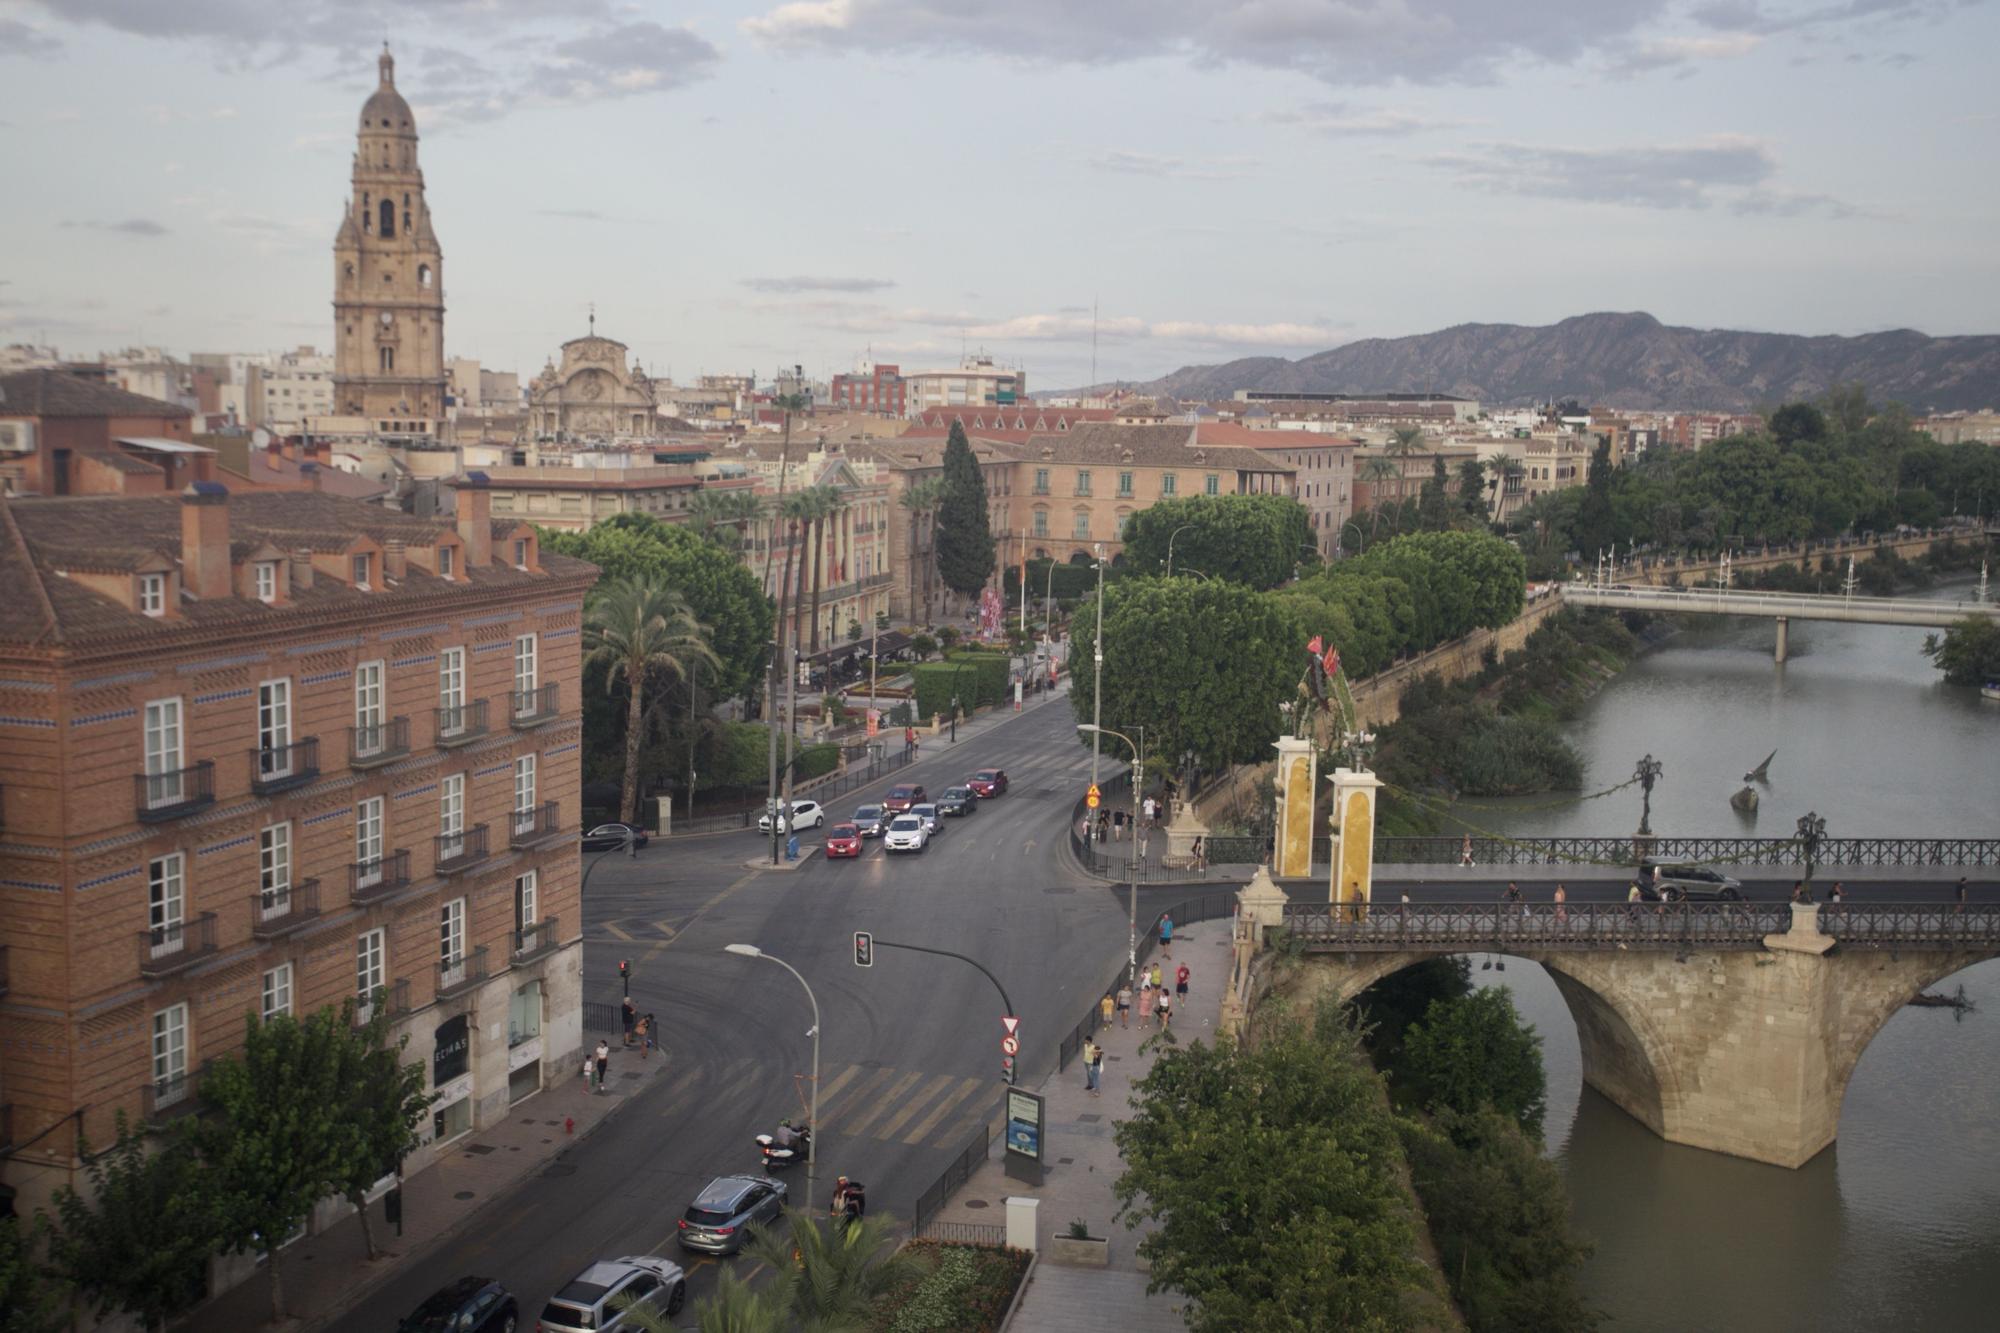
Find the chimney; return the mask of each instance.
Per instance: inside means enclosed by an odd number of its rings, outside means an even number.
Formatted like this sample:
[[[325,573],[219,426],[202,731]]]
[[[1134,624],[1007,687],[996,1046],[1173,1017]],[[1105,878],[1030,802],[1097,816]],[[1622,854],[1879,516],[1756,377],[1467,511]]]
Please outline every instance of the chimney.
[[[385,578],[401,581],[407,576],[407,545],[402,539],[389,539],[384,543],[383,568]]]
[[[182,494],[182,586],[200,600],[233,596],[230,559],[228,491],[222,484],[210,481],[199,481],[190,484]]]
[[[298,548],[290,554],[291,584],[294,592],[313,588],[314,574],[311,551],[306,548]]]
[[[467,568],[484,568],[491,564],[491,534],[489,478],[483,471],[473,471],[466,474],[456,489],[455,500],[457,530],[464,545]]]
[[[310,490],[316,493],[322,489],[320,466],[314,462],[307,461],[300,464],[300,474]]]

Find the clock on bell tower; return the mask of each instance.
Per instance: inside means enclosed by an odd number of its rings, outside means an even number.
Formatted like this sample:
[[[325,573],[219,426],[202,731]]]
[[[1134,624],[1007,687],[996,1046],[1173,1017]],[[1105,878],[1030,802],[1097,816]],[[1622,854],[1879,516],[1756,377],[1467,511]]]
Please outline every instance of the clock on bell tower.
[[[352,174],[352,194],[335,240],[335,413],[397,423],[397,432],[435,431],[444,416],[443,300],[441,250],[431,224],[417,152],[418,139],[410,107],[394,86],[394,61],[386,46],[378,60],[379,86],[362,107]]]

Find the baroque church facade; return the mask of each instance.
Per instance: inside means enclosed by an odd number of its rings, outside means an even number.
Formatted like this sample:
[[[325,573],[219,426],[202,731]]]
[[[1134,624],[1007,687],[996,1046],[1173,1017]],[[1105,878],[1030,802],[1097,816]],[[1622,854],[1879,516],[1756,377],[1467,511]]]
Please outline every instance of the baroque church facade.
[[[432,434],[445,416],[444,310],[441,251],[426,203],[413,113],[394,85],[394,61],[386,47],[378,60],[379,84],[362,108],[352,171],[351,197],[335,240],[334,410],[338,415],[370,419],[382,432]]]
[[[563,443],[607,443],[657,438],[659,426],[659,412],[656,388],[641,366],[628,363],[628,345],[594,334],[594,315],[589,334],[562,344],[560,366],[551,360],[539,374],[529,389],[529,429],[536,440]]]

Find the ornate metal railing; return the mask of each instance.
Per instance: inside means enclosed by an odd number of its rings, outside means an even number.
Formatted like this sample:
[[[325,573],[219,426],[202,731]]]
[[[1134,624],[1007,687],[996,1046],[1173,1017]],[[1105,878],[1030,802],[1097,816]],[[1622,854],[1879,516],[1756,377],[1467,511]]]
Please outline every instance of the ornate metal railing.
[[[1594,903],[1556,904],[1374,904],[1358,911],[1350,906],[1291,904],[1285,908],[1283,928],[1311,952],[1458,952],[1469,951],[1668,949],[1752,949],[1762,947],[1766,936],[1788,932],[1794,923],[1790,904],[1782,901],[1660,904]],[[2000,906],[1969,907],[1961,913],[1948,904],[1822,906],[1818,914],[1819,928],[1844,944],[1889,947],[2000,947]]]
[[[1797,839],[1740,837],[1625,837],[1471,837],[1470,848],[1474,865],[1561,864],[1635,865],[1641,859],[1664,863],[1703,862],[1729,865],[1803,865],[1803,847]],[[2000,838],[1825,838],[1819,842],[1813,858],[1818,866],[2000,866]],[[1377,837],[1374,861],[1379,865],[1400,864],[1459,865],[1467,847],[1463,837]],[[1318,839],[1315,860],[1324,865],[1328,857],[1328,839]]]

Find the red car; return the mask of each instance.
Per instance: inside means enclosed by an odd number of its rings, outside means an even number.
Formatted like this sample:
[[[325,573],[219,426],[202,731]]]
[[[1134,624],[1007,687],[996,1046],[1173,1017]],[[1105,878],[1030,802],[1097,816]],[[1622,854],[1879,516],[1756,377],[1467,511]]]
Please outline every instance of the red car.
[[[968,780],[967,784],[980,798],[990,798],[1004,794],[1008,790],[1009,782],[1007,774],[1001,769],[979,770]]]
[[[825,838],[824,852],[828,858],[845,857],[859,857],[862,851],[863,839],[857,826],[850,823],[834,825]]]
[[[925,803],[929,800],[924,787],[919,784],[899,784],[892,788],[885,796],[882,803],[886,811],[897,813],[906,813],[915,805]]]

